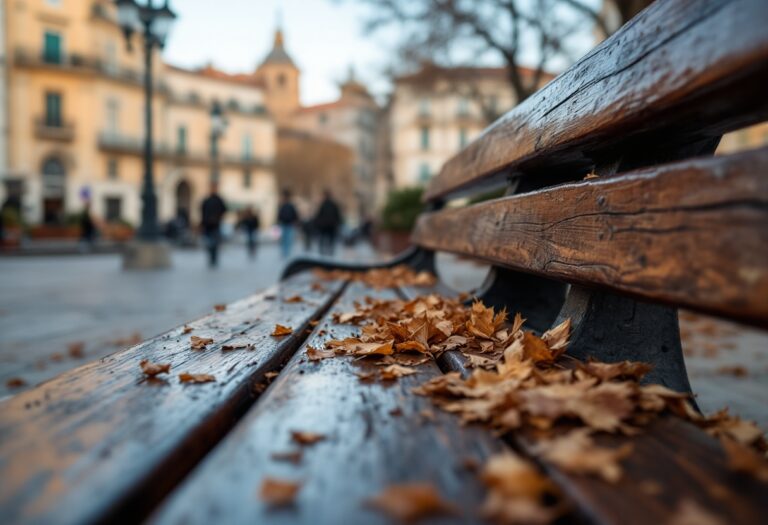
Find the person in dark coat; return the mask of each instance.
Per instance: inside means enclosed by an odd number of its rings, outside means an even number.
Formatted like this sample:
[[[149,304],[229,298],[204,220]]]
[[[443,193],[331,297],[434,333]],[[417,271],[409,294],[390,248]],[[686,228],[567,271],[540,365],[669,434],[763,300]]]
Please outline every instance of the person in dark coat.
[[[258,214],[254,212],[253,208],[249,206],[245,209],[239,224],[240,228],[243,230],[246,236],[247,251],[251,259],[255,258],[258,241],[258,232],[260,228],[260,220]]]
[[[280,228],[281,234],[280,240],[282,256],[287,259],[292,249],[295,227],[300,222],[300,218],[296,208],[292,201],[292,195],[290,190],[284,189],[282,193],[282,197],[278,212],[277,222]]]
[[[218,251],[221,240],[221,224],[223,217],[226,212],[226,205],[222,198],[218,195],[218,188],[217,183],[212,182],[210,188],[210,195],[203,201],[201,210],[202,220],[202,230],[209,256],[209,267],[216,267],[218,263]]]
[[[319,207],[316,215],[314,219],[315,228],[318,233],[320,254],[324,255],[333,256],[337,237],[339,229],[342,223],[342,217],[338,204],[333,200],[330,190],[324,190],[324,198]]]
[[[80,222],[80,229],[81,241],[88,249],[92,249],[96,234],[96,227],[92,218],[90,210],[90,203],[88,200],[84,206],[83,212],[81,214],[79,224]]]

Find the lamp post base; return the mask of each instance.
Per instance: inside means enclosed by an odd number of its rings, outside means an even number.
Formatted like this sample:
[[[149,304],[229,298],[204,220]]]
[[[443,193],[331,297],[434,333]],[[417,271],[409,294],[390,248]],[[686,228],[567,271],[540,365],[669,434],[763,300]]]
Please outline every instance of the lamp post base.
[[[171,264],[170,248],[166,243],[158,241],[152,242],[136,240],[127,245],[123,254],[123,269],[128,270],[143,270],[162,269],[169,268]]]

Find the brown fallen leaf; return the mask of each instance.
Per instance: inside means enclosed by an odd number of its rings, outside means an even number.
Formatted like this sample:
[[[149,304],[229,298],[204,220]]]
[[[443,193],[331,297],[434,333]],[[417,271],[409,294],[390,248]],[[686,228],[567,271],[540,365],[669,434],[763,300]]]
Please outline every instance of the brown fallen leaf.
[[[324,292],[325,288],[321,283],[317,282],[313,282],[311,286],[311,291]]]
[[[277,324],[276,324],[274,329],[271,335],[277,337],[289,335],[293,332],[293,328]]]
[[[215,304],[214,307],[215,311],[220,312],[225,311],[227,307],[226,304]]]
[[[25,386],[26,386],[27,382],[23,379],[19,377],[15,377],[7,380],[6,385],[7,388],[12,389],[19,388]]]
[[[298,464],[301,462],[303,455],[303,450],[297,450],[296,451],[276,452],[271,454],[271,458],[276,461],[282,461],[289,462],[294,464]]]
[[[591,172],[585,176],[583,180],[591,180],[600,178],[599,175],[598,175],[593,172]]]
[[[741,472],[749,475],[765,483],[768,483],[768,460],[750,448],[739,443],[727,437],[722,437],[720,441],[726,453],[728,468],[735,472]]]
[[[717,373],[725,375],[731,375],[735,377],[745,377],[748,375],[748,371],[745,366],[739,365],[733,365],[729,366],[722,366],[717,369]]]
[[[279,372],[275,371],[268,371],[270,372],[266,372],[264,375],[265,378],[270,381],[277,377],[279,374]]]
[[[667,523],[667,525],[727,525],[723,519],[701,505],[693,499],[684,499],[679,503],[675,512]]]
[[[180,382],[185,383],[199,383],[214,382],[216,381],[215,376],[208,374],[193,374],[186,372],[179,374]]]
[[[190,333],[194,330],[192,327],[185,325],[184,326],[182,331],[182,335],[185,335]]]
[[[545,505],[546,498],[557,494],[555,486],[529,462],[510,452],[506,452],[492,456],[488,459],[481,474],[481,478],[489,490],[488,494],[482,508],[484,516],[500,523],[514,523],[543,524],[550,523],[559,513],[558,508]]]
[[[304,301],[303,298],[299,295],[295,295],[287,298],[285,298],[282,300],[286,303],[300,303]]]
[[[443,500],[437,490],[432,484],[425,482],[412,482],[388,486],[375,496],[367,500],[366,504],[398,520],[405,522],[411,522],[426,517],[458,513],[458,508]]]
[[[191,349],[196,350],[200,350],[205,349],[207,345],[211,344],[214,342],[212,338],[199,337],[193,335],[190,339],[191,345]]]
[[[303,446],[307,446],[316,444],[317,442],[325,440],[327,438],[324,434],[302,431],[291,431],[291,437],[293,441]]]
[[[263,478],[259,491],[259,498],[268,505],[274,507],[288,506],[293,504],[301,486],[301,482],[290,481],[273,478]]]
[[[370,382],[375,380],[377,376],[376,371],[360,371],[354,373],[358,378],[362,382]]]
[[[330,358],[335,356],[335,351],[331,349],[319,349],[307,344],[306,351],[307,356],[310,361],[318,361],[323,359]]]
[[[146,376],[151,378],[156,376],[162,373],[169,373],[171,367],[170,363],[153,363],[145,359],[141,360],[139,364],[142,371]]]
[[[418,372],[415,368],[404,366],[397,364],[392,364],[385,367],[380,370],[380,376],[381,380],[394,380],[398,378],[406,376],[415,374]]]
[[[74,342],[69,344],[67,348],[69,356],[76,359],[83,358],[85,354],[84,355],[85,342]]]
[[[597,446],[591,436],[591,430],[587,428],[579,428],[553,439],[539,443],[536,447],[536,451],[552,463],[571,473],[595,475],[610,483],[616,483],[621,477],[622,471],[619,461],[631,454],[633,447],[629,442],[618,448],[612,449]]]

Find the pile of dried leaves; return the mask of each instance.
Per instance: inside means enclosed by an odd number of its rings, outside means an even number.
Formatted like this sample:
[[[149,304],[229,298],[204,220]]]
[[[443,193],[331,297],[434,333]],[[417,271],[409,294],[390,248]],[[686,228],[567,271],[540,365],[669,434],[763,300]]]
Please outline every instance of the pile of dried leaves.
[[[416,393],[430,397],[439,408],[458,415],[464,423],[482,423],[503,434],[513,430],[538,437],[532,452],[568,472],[595,476],[613,484],[622,477],[621,460],[632,453],[632,443],[628,439],[621,447],[609,448],[596,444],[595,434],[633,436],[661,414],[677,415],[721,439],[732,469],[748,472],[761,480],[768,476],[764,458],[768,446],[759,427],[723,412],[704,417],[691,406],[689,396],[656,384],[639,383],[652,367],[645,363],[624,361],[619,363],[581,362],[565,357],[570,330],[569,319],[539,336],[523,329],[524,320],[518,315],[509,323],[505,311],[497,312],[477,301],[469,307],[458,301],[431,294],[411,301],[366,299],[351,312],[335,313],[335,322],[361,324],[360,336],[328,341],[325,349],[313,349],[309,359],[321,359],[337,355],[374,356],[388,364],[407,356],[436,357],[449,349],[462,352],[473,372],[466,378],[455,372],[436,377],[417,388]],[[501,522],[547,523],[561,513],[554,486],[528,461],[511,453],[490,458],[481,475],[489,490],[484,514]]]
[[[405,265],[399,265],[392,268],[371,269],[364,272],[356,272],[345,270],[322,270],[318,269],[314,271],[314,275],[319,279],[324,280],[343,280],[363,283],[375,289],[396,288],[394,287],[409,286],[426,287],[434,285],[436,280],[434,275],[426,271],[416,272],[411,268]]]

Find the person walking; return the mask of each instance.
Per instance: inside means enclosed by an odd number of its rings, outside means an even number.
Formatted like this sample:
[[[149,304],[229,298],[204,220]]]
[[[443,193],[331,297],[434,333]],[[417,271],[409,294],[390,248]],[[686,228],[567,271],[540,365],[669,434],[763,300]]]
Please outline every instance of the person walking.
[[[342,217],[339,207],[332,197],[330,190],[326,189],[324,192],[324,198],[320,205],[314,220],[315,226],[317,230],[319,238],[319,250],[322,255],[333,256],[335,250],[336,238],[340,227],[342,223]]]
[[[281,203],[279,207],[277,220],[281,233],[280,237],[281,251],[283,258],[289,257],[292,249],[295,227],[300,219],[296,208],[292,201],[292,195],[290,190],[284,189],[282,193]]]
[[[244,212],[239,225],[245,233],[247,250],[248,254],[251,259],[254,259],[256,255],[258,240],[258,234],[260,227],[260,220],[258,214],[254,212],[253,207],[249,206],[244,210]]]
[[[80,235],[81,245],[84,249],[89,251],[93,249],[96,233],[96,227],[92,218],[90,210],[90,201],[86,201],[80,217]]]
[[[202,230],[209,257],[209,267],[214,269],[218,264],[218,251],[221,240],[221,222],[223,217],[226,212],[226,205],[224,201],[218,194],[218,183],[212,182],[210,186],[210,193],[202,203],[201,216],[202,214]]]

